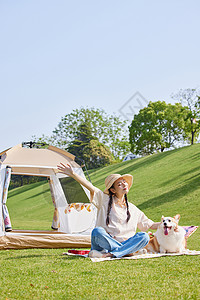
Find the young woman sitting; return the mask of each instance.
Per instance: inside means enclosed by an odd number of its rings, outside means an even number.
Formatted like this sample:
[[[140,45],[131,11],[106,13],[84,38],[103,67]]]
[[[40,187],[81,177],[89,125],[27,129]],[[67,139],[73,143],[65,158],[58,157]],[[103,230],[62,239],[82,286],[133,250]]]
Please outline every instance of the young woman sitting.
[[[91,250],[88,257],[114,257],[121,258],[119,257],[134,255],[134,253],[142,250],[149,242],[149,235],[145,232],[149,229],[157,229],[160,222],[155,223],[151,220],[139,209],[133,204],[128,201],[127,196],[128,192],[132,185],[133,179],[132,175],[128,174],[123,175],[117,174],[110,174],[105,180],[105,188],[104,192],[93,186],[93,184],[74,172],[71,166],[60,163],[58,167],[59,172],[63,173],[73,178],[85,187],[90,191],[90,202],[96,206],[97,210],[97,218],[96,225],[91,234]],[[137,227],[141,232],[136,233]]]

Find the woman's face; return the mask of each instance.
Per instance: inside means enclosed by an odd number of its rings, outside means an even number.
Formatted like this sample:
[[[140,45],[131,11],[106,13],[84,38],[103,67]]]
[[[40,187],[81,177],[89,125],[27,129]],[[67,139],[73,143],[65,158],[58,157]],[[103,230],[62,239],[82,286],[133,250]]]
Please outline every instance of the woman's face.
[[[128,184],[125,179],[121,178],[120,178],[114,182],[113,187],[111,191],[118,197],[119,195],[119,197],[125,195],[123,194],[127,194],[129,190],[128,188]]]

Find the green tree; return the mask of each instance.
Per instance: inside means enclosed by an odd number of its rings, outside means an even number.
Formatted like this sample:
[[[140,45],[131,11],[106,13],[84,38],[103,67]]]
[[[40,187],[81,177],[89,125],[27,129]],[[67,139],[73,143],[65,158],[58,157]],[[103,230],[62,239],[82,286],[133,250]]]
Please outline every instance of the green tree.
[[[130,136],[131,151],[136,154],[145,155],[154,153],[155,151],[159,151],[163,152],[165,148],[166,149],[175,146],[175,144],[183,139],[183,129],[185,124],[184,119],[188,111],[187,109],[183,107],[180,103],[176,103],[175,105],[167,104],[163,101],[159,101],[155,102],[149,102],[148,106],[140,110],[138,114],[134,116],[134,118],[129,128]]]
[[[96,138],[99,142],[107,146],[110,150],[116,159],[118,159],[122,157],[130,151],[130,145],[128,141],[128,137],[127,122],[120,119],[120,117],[112,115],[108,115],[103,109],[87,108],[82,107],[79,109],[75,109],[70,113],[61,118],[61,120],[56,128],[53,132],[51,139],[55,145],[62,148],[69,149],[74,144],[77,139],[78,134],[81,125],[86,124],[90,128],[91,136]]]
[[[94,140],[90,140],[88,144],[84,147],[83,154],[83,160],[87,162],[87,166],[89,169],[107,165],[112,163],[113,161],[114,163],[114,158],[108,147],[101,143],[96,139]]]
[[[92,133],[90,125],[87,121],[86,123],[78,125],[77,132],[76,132],[74,137],[75,139],[68,144],[67,150],[72,153],[76,156],[81,159],[84,159],[83,156],[84,149],[88,144],[91,140],[96,139],[96,138],[92,136]]]
[[[113,156],[110,151],[108,147],[107,147],[102,143],[99,142],[97,137],[92,136],[92,131],[89,120],[85,120],[85,123],[79,125],[77,129],[77,132],[75,136],[75,140],[72,141],[69,145],[67,149],[68,151],[72,153],[80,159],[84,160],[86,162],[87,168],[91,169],[92,168],[108,165],[114,161]]]
[[[199,135],[200,131],[200,124],[199,120],[200,116],[200,90],[188,88],[189,89],[180,89],[177,93],[172,95],[172,99],[173,98],[177,100],[183,105],[188,107],[188,112],[185,118],[185,127],[184,132],[185,132],[184,136],[185,140],[189,140],[192,146],[197,139]]]

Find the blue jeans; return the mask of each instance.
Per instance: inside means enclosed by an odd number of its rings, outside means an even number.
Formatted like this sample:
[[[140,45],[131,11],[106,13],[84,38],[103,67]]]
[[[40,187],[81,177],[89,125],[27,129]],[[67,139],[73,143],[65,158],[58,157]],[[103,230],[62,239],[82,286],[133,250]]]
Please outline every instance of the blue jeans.
[[[139,232],[134,235],[127,240],[122,242],[121,243],[115,240],[111,235],[106,232],[104,228],[100,227],[95,227],[97,228],[94,228],[91,234],[91,250],[95,250],[100,251],[106,250],[106,252],[109,252],[118,258],[137,251],[143,248],[148,244],[149,240],[149,236],[147,233],[143,232]]]

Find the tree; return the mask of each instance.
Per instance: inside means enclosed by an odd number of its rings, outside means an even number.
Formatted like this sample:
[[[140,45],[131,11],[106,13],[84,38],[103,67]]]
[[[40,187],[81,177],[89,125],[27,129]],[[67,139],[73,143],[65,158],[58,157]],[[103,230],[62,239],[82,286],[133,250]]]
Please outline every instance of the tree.
[[[188,111],[187,109],[183,107],[180,103],[176,103],[175,105],[167,104],[163,101],[158,101],[156,102],[149,102],[148,106],[140,110],[140,112],[136,115],[135,115],[130,127],[129,128],[130,135],[129,135],[131,147],[131,151],[136,154],[145,155],[154,153],[156,151],[162,151],[163,153],[164,149],[172,147],[183,138],[184,119]]]
[[[114,158],[108,147],[101,143],[97,140],[96,139],[94,140],[90,140],[90,141],[85,147],[83,151],[83,157],[84,161],[87,161],[87,166],[89,169],[107,165],[112,164],[110,163],[114,162]]]
[[[75,135],[75,140],[72,141],[69,145],[67,149],[68,151],[72,153],[80,159],[81,159],[86,162],[87,166],[89,169],[93,168],[107,165],[113,162],[114,161],[113,156],[110,151],[108,147],[98,141],[98,138],[93,136],[91,127],[90,123],[86,118],[85,123],[81,124],[77,127],[77,132]]]
[[[80,109],[75,109],[70,113],[61,118],[61,120],[56,128],[53,132],[51,139],[56,146],[67,149],[76,144],[75,141],[81,125],[85,124],[89,127],[91,132],[91,136],[96,138],[101,143],[105,144],[111,151],[115,158],[115,159],[119,159],[130,151],[130,145],[128,141],[128,137],[127,122],[121,120],[118,116],[109,115],[102,109],[89,108],[85,108],[81,107]]]
[[[200,131],[200,124],[199,120],[200,116],[200,90],[188,88],[189,89],[180,89],[178,93],[172,95],[172,99],[173,98],[177,100],[183,105],[187,106],[188,108],[188,112],[185,119],[185,130],[184,128],[185,136],[185,140],[189,140],[192,146],[197,139],[199,135]]]
[[[105,113],[105,111],[101,109],[87,108],[74,109],[72,112],[62,117],[58,125],[53,132],[52,137],[45,137],[44,135],[39,139],[34,136],[32,140],[39,142],[44,142],[64,149],[72,153],[78,158],[85,160],[86,164],[89,168],[93,168],[96,166],[105,165],[121,158],[130,151],[130,145],[128,141],[128,133],[127,122],[114,115],[111,116]],[[91,156],[88,155],[90,151]],[[93,145],[94,149],[91,148]]]
[[[84,159],[83,156],[84,149],[88,144],[90,141],[96,139],[96,138],[92,136],[92,131],[89,123],[87,121],[86,123],[80,124],[77,129],[77,131],[75,134],[74,140],[70,142],[67,148],[68,151],[72,153],[76,156],[80,158],[80,159]]]

